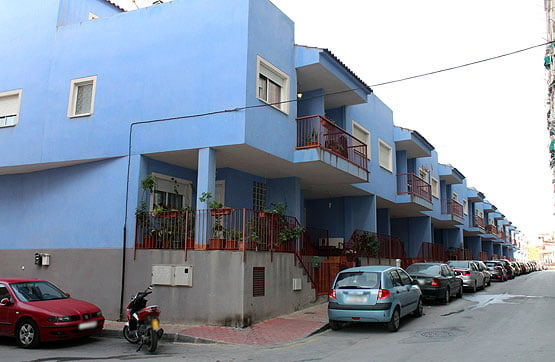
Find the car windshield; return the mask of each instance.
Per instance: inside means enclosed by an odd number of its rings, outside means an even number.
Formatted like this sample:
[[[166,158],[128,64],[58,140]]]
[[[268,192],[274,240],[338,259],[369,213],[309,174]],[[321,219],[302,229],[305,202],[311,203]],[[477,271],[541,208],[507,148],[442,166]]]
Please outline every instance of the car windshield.
[[[380,280],[379,273],[371,272],[345,272],[339,274],[335,285],[335,289],[376,289],[380,287]]]
[[[449,261],[448,263],[451,267],[456,268],[469,268],[469,263],[466,261]]]
[[[34,282],[11,283],[10,285],[19,300],[25,302],[31,302],[48,300],[59,299],[64,299],[69,297],[66,294],[50,283],[45,281],[40,281]]]
[[[432,265],[422,264],[414,264],[409,266],[406,270],[409,274],[417,274],[435,276],[440,274],[440,266],[431,264]]]

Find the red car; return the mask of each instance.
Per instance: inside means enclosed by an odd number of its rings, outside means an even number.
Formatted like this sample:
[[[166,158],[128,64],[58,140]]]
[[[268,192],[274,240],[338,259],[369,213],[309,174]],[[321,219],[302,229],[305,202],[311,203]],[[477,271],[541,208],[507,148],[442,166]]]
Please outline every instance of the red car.
[[[42,342],[84,337],[100,333],[104,324],[104,318],[100,309],[93,304],[73,298],[52,284],[44,280],[17,278],[0,279],[0,335],[7,336],[15,336],[18,344],[25,348],[32,348],[38,346]]]

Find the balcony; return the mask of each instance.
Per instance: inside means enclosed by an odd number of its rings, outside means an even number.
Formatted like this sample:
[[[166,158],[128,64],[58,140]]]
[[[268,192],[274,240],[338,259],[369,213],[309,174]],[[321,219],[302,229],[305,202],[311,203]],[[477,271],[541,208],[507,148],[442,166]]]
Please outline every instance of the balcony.
[[[402,174],[397,174],[397,195],[396,202],[397,206],[393,212],[395,212],[396,217],[410,217],[421,216],[421,211],[429,211],[433,209],[431,190],[431,185],[414,174],[410,173],[404,173]]]
[[[465,223],[464,222],[463,206],[455,200],[451,199],[441,199],[441,218],[438,226],[443,227],[451,227]]]
[[[368,169],[367,145],[353,136],[324,117],[320,115],[314,115],[297,118],[297,150],[318,148],[328,152],[367,172]]]
[[[485,231],[484,222],[482,217],[474,215],[473,222],[472,226],[475,227],[479,228],[483,231]]]
[[[302,230],[296,218],[275,213],[261,212],[245,209],[222,208],[207,210],[172,210],[154,214],[150,212],[137,215],[136,220],[135,249],[162,249],[185,250],[191,249],[224,250],[246,250],[292,252],[296,251],[297,240],[302,239]]]

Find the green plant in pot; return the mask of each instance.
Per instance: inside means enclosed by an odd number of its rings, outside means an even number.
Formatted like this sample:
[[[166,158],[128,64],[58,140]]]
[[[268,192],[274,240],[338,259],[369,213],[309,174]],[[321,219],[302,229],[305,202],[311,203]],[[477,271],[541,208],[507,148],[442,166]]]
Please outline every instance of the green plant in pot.
[[[146,201],[146,193],[148,192],[153,193],[155,189],[156,185],[156,178],[152,175],[147,175],[140,181],[142,192],[141,200],[135,212],[137,227],[138,235],[142,235],[143,242],[145,238],[152,238],[149,232],[151,228],[151,222]]]
[[[379,249],[379,240],[375,234],[368,232],[364,232],[359,235],[358,242],[358,247],[360,254],[364,254],[368,257],[377,256]]]

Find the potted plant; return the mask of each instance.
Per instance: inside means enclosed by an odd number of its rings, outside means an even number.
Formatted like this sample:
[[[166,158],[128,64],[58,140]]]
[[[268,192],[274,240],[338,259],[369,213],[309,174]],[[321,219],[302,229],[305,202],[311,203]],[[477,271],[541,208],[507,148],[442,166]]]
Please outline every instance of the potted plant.
[[[374,256],[374,257],[378,255],[379,247],[379,240],[375,234],[366,231],[359,235],[357,242],[358,244],[358,251],[362,254],[366,255],[368,257]]]
[[[276,242],[274,248],[278,251],[285,251],[287,248],[287,243],[298,239],[301,234],[305,230],[303,227],[291,225],[286,218],[285,211],[287,207],[285,203],[272,203],[271,208],[264,211],[264,216],[268,219],[269,223],[268,227],[270,228],[272,235],[272,239]]]
[[[203,192],[199,198],[199,201],[208,203],[206,204],[210,209],[210,214],[214,217],[212,238],[210,238],[210,249],[220,249],[224,247],[225,241],[224,235],[223,216],[231,214],[231,208],[224,208],[223,204],[215,200],[212,200],[212,194],[209,192]]]
[[[156,178],[152,175],[147,175],[140,181],[142,192],[141,200],[135,212],[136,220],[137,235],[141,235],[143,239],[143,248],[149,248],[153,246],[147,247],[147,245],[153,245],[153,237],[150,233],[151,229],[151,223],[150,216],[148,212],[146,200],[146,194],[148,190],[151,194],[154,190],[156,185]]]

